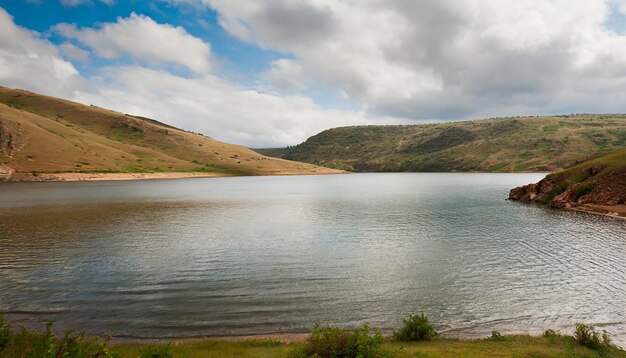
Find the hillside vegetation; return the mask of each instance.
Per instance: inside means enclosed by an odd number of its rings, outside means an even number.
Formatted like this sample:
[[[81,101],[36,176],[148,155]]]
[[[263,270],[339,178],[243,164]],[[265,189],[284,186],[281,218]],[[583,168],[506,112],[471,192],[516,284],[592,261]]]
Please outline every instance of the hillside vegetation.
[[[25,91],[0,87],[0,177],[18,177],[27,173],[36,176],[42,173],[146,173],[181,172],[211,173],[228,175],[314,174],[332,171],[312,165],[267,157],[242,146],[228,144],[197,134],[185,131],[147,118],[134,116]]]
[[[510,199],[525,202],[535,202],[549,205],[556,208],[566,208],[584,211],[597,212],[626,217],[626,147],[584,162],[568,169],[548,175],[538,183],[512,189],[509,196]]]
[[[380,126],[361,126],[334,128],[321,132],[289,150],[282,158],[347,170],[364,172],[375,171],[408,172],[431,171],[438,172],[457,171],[513,172],[552,171],[562,169],[585,159],[626,146],[626,115],[574,115],[570,116],[505,118],[439,124]]]

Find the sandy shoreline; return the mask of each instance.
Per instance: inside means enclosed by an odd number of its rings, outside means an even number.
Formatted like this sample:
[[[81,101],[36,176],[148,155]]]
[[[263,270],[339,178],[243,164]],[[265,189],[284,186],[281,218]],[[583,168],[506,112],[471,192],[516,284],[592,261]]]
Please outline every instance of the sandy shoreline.
[[[152,337],[154,338],[145,337],[112,336],[111,345],[132,344],[165,344],[170,343],[174,345],[197,342],[218,341],[236,342],[253,341],[271,341],[280,342],[285,344],[305,342],[310,337],[310,332],[296,332],[288,333],[283,333],[250,334],[234,335],[213,335],[189,337]],[[487,333],[470,332],[463,328],[450,329],[438,332],[442,337],[446,338],[464,340],[472,340],[486,338],[491,336]],[[506,334],[516,335],[515,334],[539,336],[544,332],[540,330],[532,333],[524,330],[504,332],[502,333]],[[383,337],[391,338],[393,334],[393,330],[382,330]]]
[[[161,344],[165,343],[178,344],[193,342],[218,341],[238,342],[249,341],[274,341],[287,344],[292,343],[298,343],[305,342],[310,335],[308,332],[301,332],[297,333],[278,333],[256,334],[232,335],[214,335],[187,337],[155,337],[151,338],[139,337],[117,336],[112,336],[111,345],[126,344]]]
[[[3,181],[12,183],[45,182],[66,182],[89,181],[113,181],[136,180],[167,179],[198,178],[202,178],[223,177],[228,176],[220,173],[213,173],[172,172],[168,173],[43,173],[35,175],[21,173],[13,175],[9,178]]]
[[[256,334],[232,335],[214,335],[191,337],[161,337],[147,338],[120,336],[113,336],[111,342],[112,345],[125,344],[157,344],[170,343],[174,345],[193,342],[218,341],[236,342],[251,341],[273,341],[287,344],[294,343],[301,343],[306,341],[310,337],[310,332],[295,332],[293,333],[278,333]],[[457,332],[439,332],[443,337],[470,340],[479,337],[486,337],[489,335],[476,335],[469,334],[465,335]],[[382,331],[384,337],[391,337],[393,333],[392,331]]]
[[[577,207],[563,208],[566,210],[580,212],[597,215],[605,216],[609,217],[622,219],[626,219],[626,205],[616,205],[612,206],[591,204],[588,204]]]
[[[42,173],[35,175],[28,173],[17,173],[8,178],[0,178],[0,182],[17,183],[56,182],[102,181],[117,181],[140,180],[171,179],[204,178],[233,177],[238,175],[232,175],[221,173],[189,172],[168,172],[164,173]],[[269,173],[265,175],[258,176],[280,176],[303,175],[316,175],[347,174],[348,172],[329,170],[328,171],[296,173],[290,172]]]

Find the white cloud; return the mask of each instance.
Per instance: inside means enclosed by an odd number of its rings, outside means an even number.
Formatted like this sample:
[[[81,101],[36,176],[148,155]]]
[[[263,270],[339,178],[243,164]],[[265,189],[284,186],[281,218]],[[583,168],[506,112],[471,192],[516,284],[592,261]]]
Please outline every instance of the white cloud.
[[[618,89],[625,79],[626,61],[626,38],[606,29],[604,24],[610,15],[612,3],[624,8],[624,0],[527,0],[471,0],[460,2],[453,0],[427,0],[423,1],[385,0],[340,1],[332,0],[235,2],[226,0],[192,0],[195,4],[202,3],[218,11],[223,28],[239,39],[293,55],[298,58],[304,75],[322,85],[343,90],[350,99],[377,113],[416,118],[447,118],[456,119],[486,115],[520,114],[599,109],[603,111],[625,110],[626,89]]]
[[[333,126],[366,123],[370,120],[363,112],[322,109],[311,98],[301,95],[281,96],[247,88],[211,74],[200,75],[192,78],[185,78],[168,72],[164,69],[153,69],[140,66],[113,66],[102,68],[89,78],[83,78],[72,65],[61,57],[59,47],[66,53],[81,49],[68,43],[56,47],[40,37],[37,33],[26,30],[16,25],[8,14],[0,8],[0,85],[27,89],[48,95],[57,96],[122,112],[150,117],[185,129],[203,133],[224,141],[256,147],[296,144],[319,131]]]
[[[197,73],[209,73],[211,66],[211,48],[209,44],[189,34],[184,28],[158,23],[149,17],[132,13],[128,18],[118,18],[116,23],[106,23],[98,28],[78,28],[72,24],[59,24],[54,27],[55,31],[67,38],[73,39],[90,48],[100,57],[111,59],[128,56],[149,64],[160,64],[165,63],[181,65]]]
[[[276,88],[284,90],[302,90],[306,89],[306,84],[305,86],[302,70],[302,66],[296,61],[288,59],[280,59],[272,62],[270,69],[262,73],[261,77],[270,83]]]
[[[286,54],[284,58],[271,62],[259,78],[272,85],[269,90],[237,84],[222,77],[216,68],[211,71],[211,46],[182,28],[157,23],[149,17],[133,14],[89,29],[63,23],[54,29],[69,40],[56,47],[35,33],[16,26],[6,12],[0,10],[0,84],[27,89],[95,104],[125,112],[144,115],[223,140],[253,146],[294,144],[325,128],[351,124],[405,122],[408,118],[416,120],[460,119],[504,115],[586,112],[626,112],[626,37],[605,27],[613,9],[620,9],[625,0],[526,0],[468,0],[461,3],[451,0],[402,1],[277,0],[238,2],[222,0],[168,0],[172,3],[191,3],[195,6],[210,6],[218,11],[219,24],[231,34],[245,41]],[[302,93],[312,88],[340,92],[360,109],[356,111],[326,109]],[[90,49],[90,55],[107,59],[134,58],[133,65],[121,66],[112,60],[107,68],[90,68],[90,78],[83,78],[66,58],[75,61],[87,61],[85,49]],[[191,78],[178,76],[171,65],[187,67],[195,74]]]
[[[11,16],[4,9],[0,8],[0,84],[19,88],[23,88],[46,93],[54,93],[60,96],[68,97],[73,95],[76,90],[84,89],[88,86],[82,79],[72,64],[64,60],[55,46],[40,38],[38,34],[15,25]]]
[[[89,52],[74,45],[68,42],[64,42],[59,46],[62,52],[65,56],[71,60],[77,61],[81,63],[86,63],[89,59]]]
[[[324,129],[339,125],[351,125],[369,122],[368,116],[361,112],[323,109],[309,97],[298,95],[280,96],[249,89],[209,74],[201,78],[184,78],[161,71],[134,66],[125,66],[104,68],[99,76],[91,79],[101,91],[97,93],[83,93],[75,98],[84,103],[93,103],[106,108],[114,108],[125,113],[131,113],[153,118],[187,129],[204,133],[220,140],[256,147],[295,144]]]

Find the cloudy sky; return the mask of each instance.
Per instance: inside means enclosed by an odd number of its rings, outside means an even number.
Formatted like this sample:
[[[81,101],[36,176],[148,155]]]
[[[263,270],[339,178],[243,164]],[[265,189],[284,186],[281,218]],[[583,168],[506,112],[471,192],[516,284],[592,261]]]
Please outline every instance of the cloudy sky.
[[[626,0],[240,0],[22,0],[0,0],[0,86],[22,88],[156,119],[222,140],[257,147],[293,145],[324,129],[343,125],[385,123],[416,123],[501,116],[598,112],[626,112]]]

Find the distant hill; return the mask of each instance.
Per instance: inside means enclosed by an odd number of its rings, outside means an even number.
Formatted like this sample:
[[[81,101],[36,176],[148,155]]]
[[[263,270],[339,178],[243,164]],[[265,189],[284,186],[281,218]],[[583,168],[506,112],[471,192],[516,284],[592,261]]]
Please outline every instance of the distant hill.
[[[508,199],[526,202],[535,202],[549,205],[556,208],[563,208],[604,213],[626,217],[626,149],[621,149],[584,162],[566,170],[550,174],[538,183],[512,189]]]
[[[26,91],[0,87],[0,176],[7,178],[10,174],[31,173],[36,175],[43,173],[153,173],[176,172],[212,173],[224,175],[315,174],[333,171],[308,164],[266,157],[244,147],[225,143],[197,134],[192,133],[146,118],[128,115],[92,106],[88,106],[65,100],[41,95]]]
[[[290,147],[285,147],[283,148],[250,148],[254,151],[260,154],[276,158],[281,158],[292,150],[291,149]]]
[[[552,171],[565,168],[582,160],[626,146],[626,115],[571,115],[567,116],[503,118],[438,124],[412,125],[343,127],[326,130],[308,139],[303,143],[291,148],[282,158],[346,170],[362,172],[406,171],[410,172],[429,171],[439,172],[452,171],[516,172],[531,171]]]

